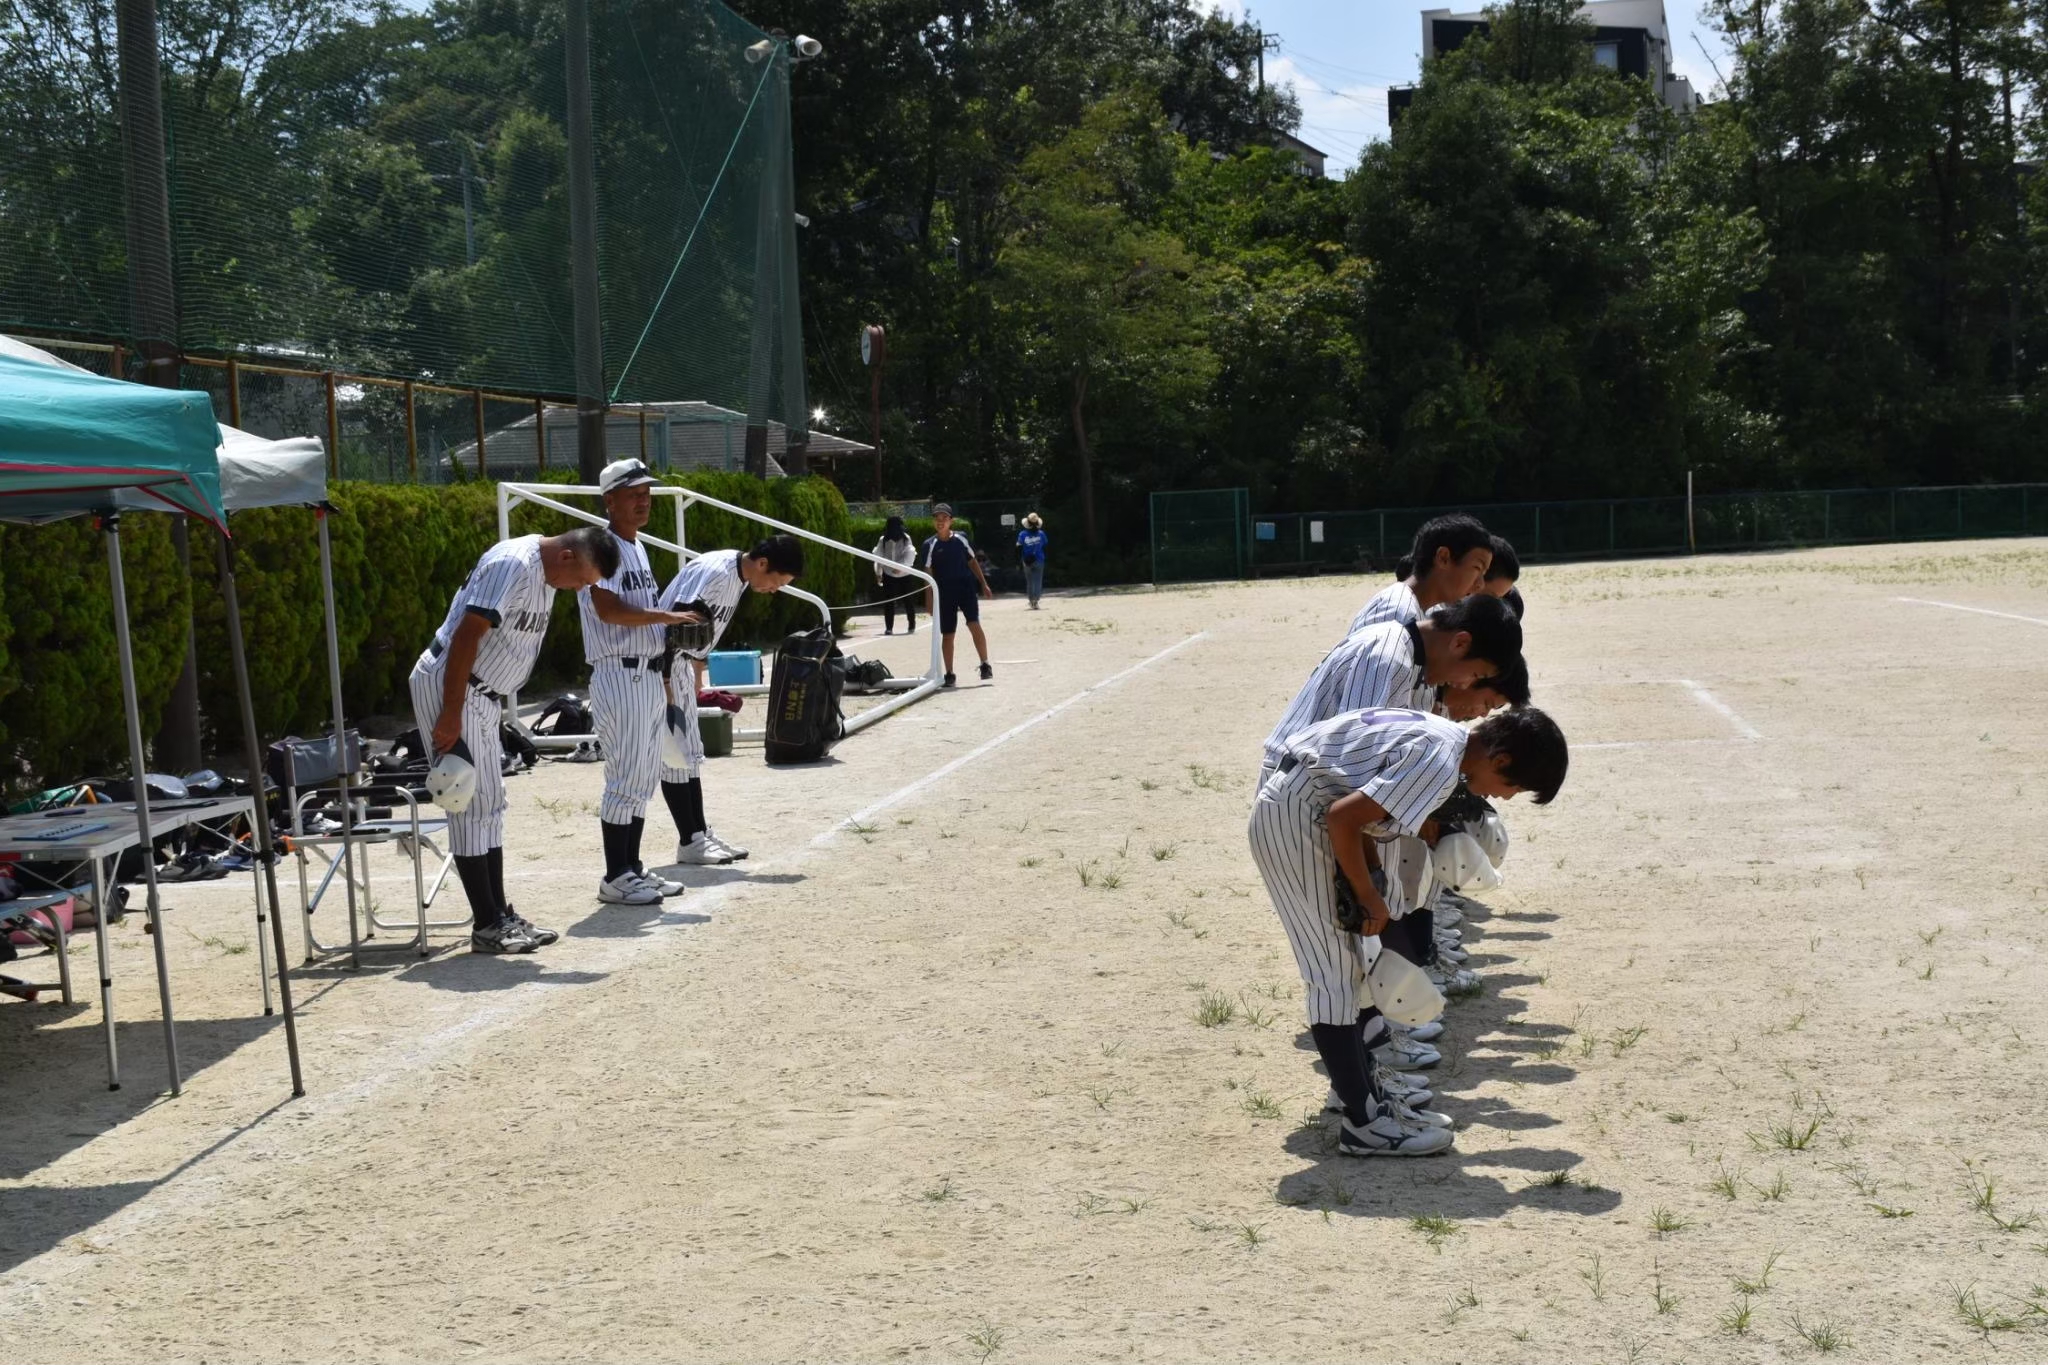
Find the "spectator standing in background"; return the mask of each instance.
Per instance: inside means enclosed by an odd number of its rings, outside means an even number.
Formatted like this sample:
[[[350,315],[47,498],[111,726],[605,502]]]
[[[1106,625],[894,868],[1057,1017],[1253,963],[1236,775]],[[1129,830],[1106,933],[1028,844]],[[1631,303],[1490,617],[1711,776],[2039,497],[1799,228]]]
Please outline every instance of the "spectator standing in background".
[[[1017,550],[1024,574],[1030,610],[1039,610],[1043,587],[1047,541],[1040,516],[1034,512],[1026,515],[1017,537]]]
[[[895,567],[880,564],[874,565],[878,597],[882,597],[886,635],[892,634],[899,596],[907,622],[906,633],[915,633],[915,604],[917,594],[904,595],[908,587],[906,570],[915,563],[917,551],[901,516],[890,516],[872,554],[892,562]]]
[[[939,619],[944,667],[943,687],[955,687],[954,640],[959,619],[964,616],[979,656],[979,677],[985,681],[992,679],[993,671],[979,615],[979,600],[994,596],[969,540],[954,532],[951,506],[940,502],[931,508],[935,534],[926,540],[920,558],[921,566],[938,584],[931,610]]]

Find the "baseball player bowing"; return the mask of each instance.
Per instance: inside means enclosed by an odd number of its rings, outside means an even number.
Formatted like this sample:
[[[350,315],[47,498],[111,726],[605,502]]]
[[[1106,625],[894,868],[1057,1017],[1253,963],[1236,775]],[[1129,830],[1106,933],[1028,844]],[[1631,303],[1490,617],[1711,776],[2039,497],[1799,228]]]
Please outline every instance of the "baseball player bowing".
[[[1481,590],[1491,563],[1493,538],[1475,518],[1465,514],[1449,514],[1426,521],[1414,537],[1410,554],[1397,561],[1395,581],[1376,594],[1352,619],[1347,634],[1387,621],[1412,621],[1432,606],[1456,600]]]
[[[559,937],[519,917],[505,898],[502,844],[505,802],[500,729],[505,695],[524,685],[542,644],[556,591],[577,591],[619,572],[618,542],[602,528],[585,527],[552,538],[530,535],[500,542],[486,551],[454,598],[443,624],[412,670],[408,683],[421,735],[427,736],[437,763],[429,783],[449,815],[449,846],[473,914],[472,950],[485,953],[526,953]]]
[[[671,719],[671,750],[666,748],[660,787],[680,832],[676,863],[690,865],[724,865],[748,856],[748,850],[723,841],[708,827],[700,773],[705,754],[697,718],[697,695],[706,659],[724,633],[746,592],[777,593],[801,575],[805,563],[800,542],[790,535],[777,535],[760,541],[749,551],[726,550],[707,553],[685,564],[661,594],[660,608],[671,611],[687,606],[710,618],[708,637],[699,648],[682,650],[671,672],[670,687],[677,712]]]
[[[639,459],[622,459],[605,466],[599,480],[609,525],[619,556],[617,571],[578,594],[585,655],[591,667],[590,703],[605,763],[605,785],[598,812],[606,864],[597,897],[610,904],[647,905],[684,892],[684,884],[647,872],[640,854],[646,810],[661,780],[661,733],[668,700],[664,684],[665,626],[700,620],[693,614],[658,607],[659,588],[638,533],[649,520],[657,477]]]
[[[1350,1156],[1431,1155],[1451,1146],[1451,1131],[1425,1120],[1379,1089],[1368,1060],[1366,1028],[1385,1024],[1361,1009],[1359,985],[1365,973],[1364,938],[1386,927],[1389,911],[1373,880],[1367,837],[1413,836],[1463,775],[1474,794],[1505,799],[1528,790],[1540,805],[1553,799],[1565,776],[1569,752],[1557,724],[1532,707],[1493,716],[1471,731],[1443,718],[1409,710],[1381,709],[1344,713],[1287,737],[1277,769],[1256,797],[1248,829],[1253,857],[1287,935],[1305,984],[1311,1032],[1343,1113],[1337,1150]],[[1356,932],[1339,924],[1336,879],[1342,875],[1364,914]]]

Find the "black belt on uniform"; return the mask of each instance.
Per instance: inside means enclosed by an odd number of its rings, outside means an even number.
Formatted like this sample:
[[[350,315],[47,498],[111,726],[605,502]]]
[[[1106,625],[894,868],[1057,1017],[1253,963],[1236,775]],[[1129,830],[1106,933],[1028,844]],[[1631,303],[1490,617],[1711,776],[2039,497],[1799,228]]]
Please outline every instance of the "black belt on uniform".
[[[468,685],[483,697],[501,706],[507,703],[508,697],[504,694],[493,691],[480,679],[473,672],[468,679]],[[439,657],[445,652],[442,645],[437,639],[430,643],[428,652],[431,657]]]
[[[1291,753],[1282,757],[1278,765],[1278,771],[1283,773],[1290,772],[1300,765],[1301,761],[1297,755]]]
[[[660,672],[664,661],[658,656],[641,657],[631,656],[616,656],[599,662],[613,662],[629,670],[643,670],[651,672]]]

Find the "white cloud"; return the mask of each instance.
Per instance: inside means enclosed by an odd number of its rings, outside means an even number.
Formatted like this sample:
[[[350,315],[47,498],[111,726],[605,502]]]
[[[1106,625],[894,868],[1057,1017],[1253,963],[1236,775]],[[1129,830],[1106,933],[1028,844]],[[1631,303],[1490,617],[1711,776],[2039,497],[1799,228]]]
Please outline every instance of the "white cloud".
[[[1334,176],[1355,165],[1365,145],[1387,136],[1387,86],[1346,77],[1341,72],[1306,62],[1297,62],[1294,53],[1268,56],[1267,80],[1274,85],[1291,85],[1302,110],[1301,138],[1329,154],[1328,171]]]

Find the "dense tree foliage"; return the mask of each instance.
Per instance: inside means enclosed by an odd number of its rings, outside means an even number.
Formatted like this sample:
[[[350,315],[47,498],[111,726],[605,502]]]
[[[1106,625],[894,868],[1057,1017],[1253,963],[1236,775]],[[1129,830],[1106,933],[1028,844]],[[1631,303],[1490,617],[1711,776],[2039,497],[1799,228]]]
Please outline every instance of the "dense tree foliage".
[[[793,72],[791,106],[809,390],[835,428],[864,431],[868,386],[855,341],[865,323],[889,328],[884,417],[891,493],[1043,496],[1073,545],[1100,540],[1109,556],[1143,539],[1144,494],[1158,488],[1246,484],[1261,508],[1667,493],[1693,468],[1709,490],[2038,477],[2048,276],[2039,156],[2048,47],[2038,0],[1715,0],[1734,58],[1714,103],[1674,115],[1642,83],[1594,66],[1571,0],[1520,0],[1495,12],[1491,34],[1431,63],[1396,134],[1341,181],[1310,180],[1274,137],[1298,119],[1291,96],[1257,81],[1258,33],[1191,0],[742,0],[744,17],[766,29],[817,36],[827,55]],[[549,254],[563,222],[560,20],[543,0],[441,0],[423,13],[339,0],[161,0],[177,158],[241,155],[261,168],[219,202],[178,206],[217,228],[180,269],[221,283],[212,293],[244,334],[406,372],[555,365],[567,344],[567,264]],[[15,137],[0,214],[34,249],[0,262],[0,300],[49,297],[114,318],[124,291],[120,226],[86,212],[89,185],[117,165],[111,7],[105,0],[1,0],[0,121]],[[633,172],[700,136],[647,108],[610,111],[601,159],[613,235],[673,186]],[[661,278],[672,243],[607,237],[632,281]],[[734,317],[706,305],[656,319],[716,339]],[[677,69],[703,39],[685,21],[645,71]],[[449,356],[407,348],[425,334],[456,338]]]

